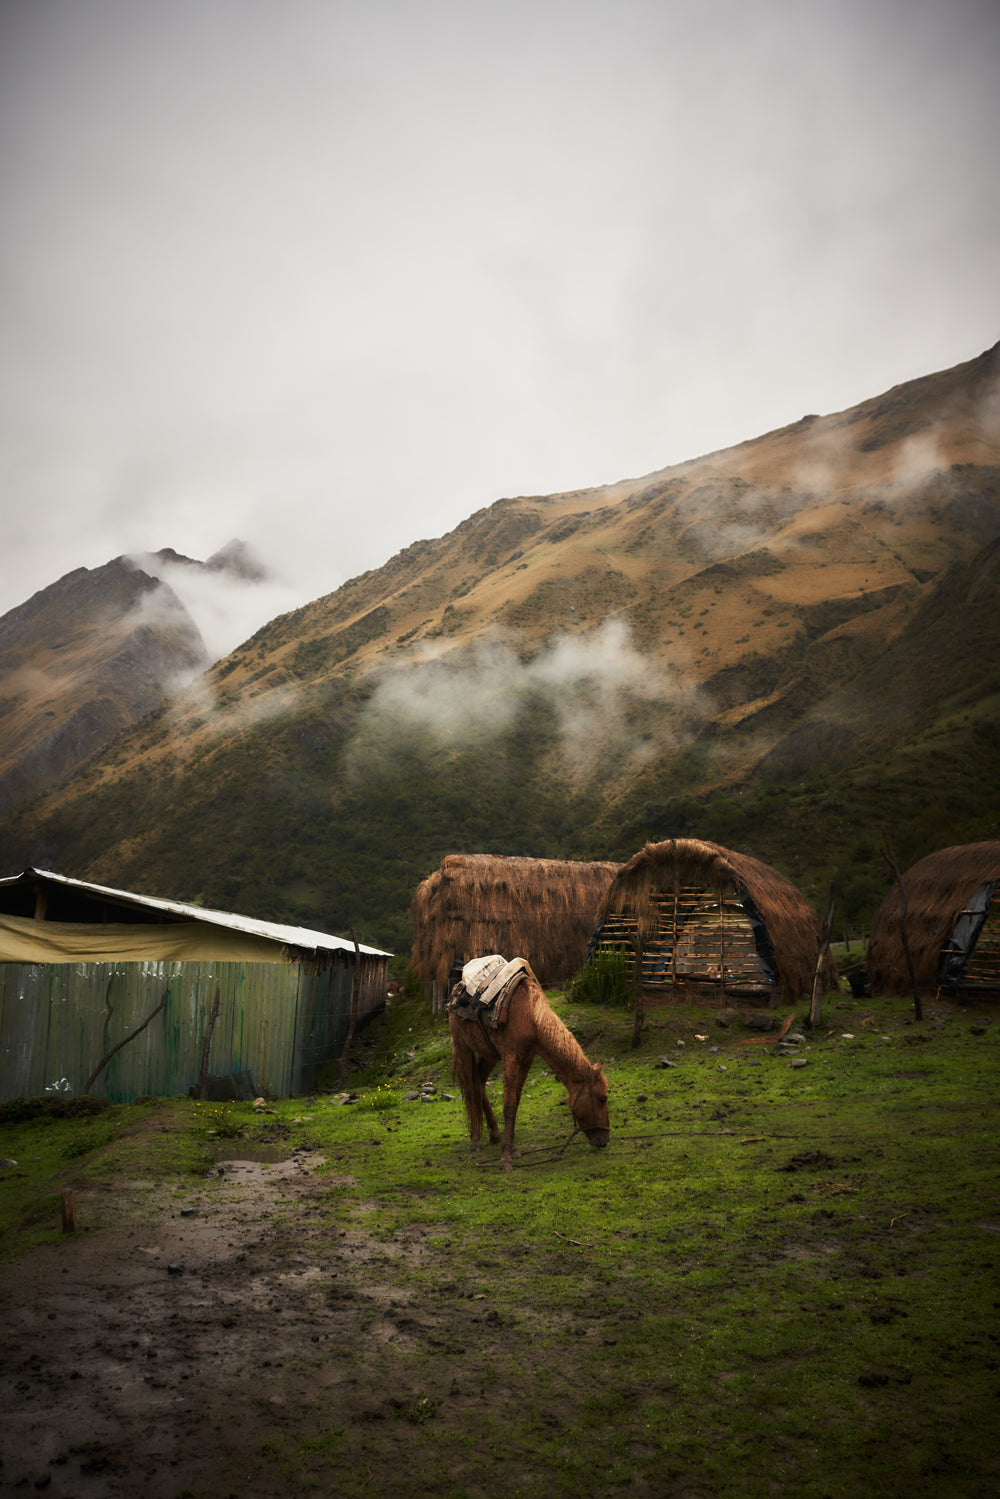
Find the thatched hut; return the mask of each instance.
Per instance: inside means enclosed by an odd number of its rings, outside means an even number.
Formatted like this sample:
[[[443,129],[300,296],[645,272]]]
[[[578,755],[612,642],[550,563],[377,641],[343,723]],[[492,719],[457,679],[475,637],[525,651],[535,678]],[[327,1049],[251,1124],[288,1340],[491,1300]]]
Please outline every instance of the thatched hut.
[[[767,1003],[774,997],[791,1004],[811,992],[822,943],[819,919],[796,886],[781,873],[757,859],[700,839],[678,838],[647,844],[626,863],[609,887],[591,943],[591,951],[620,950],[633,954],[638,939],[641,949],[643,989],[676,999],[715,996],[721,1004],[728,998]],[[823,975],[826,985],[837,981],[831,964]]]
[[[961,998],[999,997],[1000,988],[1000,840],[944,848],[921,859],[902,876],[903,891],[895,884],[878,910],[872,928],[867,959],[872,995],[910,994],[915,986],[922,997],[932,995],[939,989]],[[911,976],[907,950],[914,969]]]
[[[454,971],[471,958],[493,953],[527,958],[543,987],[560,986],[581,967],[601,902],[620,865],[612,862],[585,862],[478,854],[450,854],[418,888],[409,909],[413,930],[412,963],[425,991],[433,994],[435,1010],[445,1004]]]

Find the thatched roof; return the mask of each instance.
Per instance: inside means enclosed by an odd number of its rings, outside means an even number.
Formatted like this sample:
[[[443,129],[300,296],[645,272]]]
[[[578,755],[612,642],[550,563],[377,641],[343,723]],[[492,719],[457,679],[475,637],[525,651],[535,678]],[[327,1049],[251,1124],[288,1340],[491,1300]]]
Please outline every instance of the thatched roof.
[[[988,841],[945,848],[924,857],[902,875],[906,905],[906,938],[919,991],[930,994],[938,988],[941,951],[974,893],[985,883],[1000,879],[1000,841]],[[902,903],[898,885],[894,885],[876,914],[869,944],[867,962],[873,995],[909,994],[913,985],[905,954],[900,916]]]
[[[581,967],[602,898],[620,865],[612,862],[584,862],[477,854],[452,854],[418,887],[409,911],[414,933],[412,962],[426,991],[435,984],[444,993],[453,964],[494,952],[527,959],[543,986],[561,985]]]
[[[658,917],[654,900],[655,892],[694,886],[723,892],[734,886],[741,896],[749,895],[766,927],[783,993],[790,997],[811,991],[820,949],[821,929],[817,915],[791,880],[764,862],[705,840],[678,838],[645,845],[623,866],[609,888],[600,915],[605,918],[614,911],[636,920],[641,929],[653,930]]]

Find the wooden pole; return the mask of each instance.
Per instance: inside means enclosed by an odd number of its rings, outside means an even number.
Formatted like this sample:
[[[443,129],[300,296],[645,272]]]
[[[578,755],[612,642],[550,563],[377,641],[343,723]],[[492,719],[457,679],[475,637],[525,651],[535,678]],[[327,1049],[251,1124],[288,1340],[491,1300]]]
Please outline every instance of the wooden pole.
[[[349,1024],[339,1066],[341,1083],[346,1083],[349,1077],[349,1052],[355,1035],[360,996],[359,992],[361,983],[360,951],[359,942],[352,928],[351,937],[354,944],[355,956],[351,987]]]
[[[678,907],[680,895],[680,885],[675,881],[673,894],[672,929],[671,940],[672,944],[671,959],[671,988],[676,991],[677,985],[677,962],[678,930]]]
[[[829,888],[827,910],[821,933],[821,938],[812,989],[810,1009],[808,1020],[808,1028],[818,1027],[822,1022],[822,983],[823,973],[829,954],[836,900],[836,890],[832,883]]]
[[[724,892],[720,888],[719,895],[719,992],[718,1001],[720,1009],[724,1005],[725,982],[725,959],[726,955],[725,938],[725,921],[726,917]]]
[[[220,1008],[220,986],[216,986],[214,1000],[203,1043],[199,1082],[199,1099],[206,1102],[208,1091],[209,1060],[212,1039]]]
[[[62,1232],[67,1233],[74,1232],[76,1228],[74,1194],[70,1187],[63,1187],[61,1196],[62,1218]]]
[[[909,943],[907,926],[908,908],[907,894],[905,884],[887,835],[883,829],[883,854],[893,873],[899,893],[899,927],[901,943],[911,983],[914,1000],[914,1018],[919,1022],[923,1020],[922,1002]]]
[[[634,998],[634,1025],[631,1048],[636,1049],[641,1045],[641,1033],[644,1020],[644,1012],[642,978],[643,949],[641,919],[637,917],[636,931],[634,945],[634,976],[633,980]]]

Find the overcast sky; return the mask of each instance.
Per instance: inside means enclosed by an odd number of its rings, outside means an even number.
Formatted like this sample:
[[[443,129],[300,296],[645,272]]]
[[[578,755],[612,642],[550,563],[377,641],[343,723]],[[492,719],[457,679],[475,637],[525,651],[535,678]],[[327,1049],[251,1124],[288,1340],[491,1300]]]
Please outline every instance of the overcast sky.
[[[553,492],[641,475],[972,358],[1000,338],[1000,6],[989,0],[344,0],[0,0],[0,614],[74,567],[165,545],[201,559],[239,535],[285,580],[262,595],[243,633],[507,495]]]

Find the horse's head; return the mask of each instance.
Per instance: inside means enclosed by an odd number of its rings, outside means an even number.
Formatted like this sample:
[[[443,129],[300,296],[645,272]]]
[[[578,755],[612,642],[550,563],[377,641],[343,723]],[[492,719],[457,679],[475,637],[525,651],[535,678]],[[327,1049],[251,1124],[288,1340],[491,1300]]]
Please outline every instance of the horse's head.
[[[589,1074],[582,1079],[572,1098],[572,1112],[577,1128],[585,1134],[590,1145],[597,1148],[607,1147],[610,1136],[608,1104],[608,1087],[601,1063],[596,1063],[590,1069]]]

